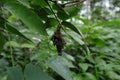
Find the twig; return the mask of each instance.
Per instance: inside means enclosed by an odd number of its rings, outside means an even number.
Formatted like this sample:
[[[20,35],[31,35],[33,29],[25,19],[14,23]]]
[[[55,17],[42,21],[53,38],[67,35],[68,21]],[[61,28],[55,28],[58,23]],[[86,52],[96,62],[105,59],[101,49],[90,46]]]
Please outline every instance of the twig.
[[[75,1],[73,1],[62,4],[65,5],[77,3],[80,1],[77,0]]]
[[[48,5],[56,19],[59,23],[60,23],[60,22],[52,8],[49,3],[48,1],[47,3]]]
[[[49,0],[50,1],[56,4],[59,4],[61,7],[72,6],[85,1],[87,0],[77,0],[68,2],[63,4],[57,3],[57,1]]]

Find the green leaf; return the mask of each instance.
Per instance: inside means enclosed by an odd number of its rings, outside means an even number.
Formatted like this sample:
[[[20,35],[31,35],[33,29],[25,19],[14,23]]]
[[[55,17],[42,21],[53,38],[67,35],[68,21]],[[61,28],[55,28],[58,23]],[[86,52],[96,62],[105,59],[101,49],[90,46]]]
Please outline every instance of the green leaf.
[[[71,61],[75,61],[75,59],[72,55],[66,54],[64,54],[66,59],[70,60]]]
[[[27,40],[31,42],[32,42],[30,39],[23,35],[23,34],[13,27],[13,25],[9,23],[4,23],[8,21],[6,20],[1,17],[0,18],[0,24],[1,22],[0,28],[7,30],[7,31],[20,36],[21,37],[22,37]],[[3,25],[6,24],[6,26]]]
[[[52,77],[48,76],[48,74],[44,72],[43,72],[41,68],[31,64],[27,64],[25,68],[24,75],[25,73],[25,79],[28,80],[54,80]]]
[[[83,71],[86,71],[88,69],[90,65],[86,63],[79,63],[80,68],[81,67]]]
[[[55,10],[57,10],[57,15],[61,20],[65,20],[69,19],[69,14],[58,4],[53,4],[52,8]]]
[[[9,2],[14,2],[18,0],[0,0],[0,1],[4,3]]]
[[[113,79],[118,80],[120,79],[120,75],[119,75],[116,73],[112,71],[107,71],[106,74],[109,78],[113,80]]]
[[[53,14],[51,10],[50,9],[45,7],[46,8],[42,8],[42,11],[43,9],[46,13],[46,15],[52,15]]]
[[[21,45],[21,48],[34,48],[35,46],[31,44],[29,44],[25,43]]]
[[[41,19],[46,21],[48,18],[47,16],[53,14],[50,9],[46,8],[42,8],[38,10],[36,10],[37,15],[38,14],[39,15]]]
[[[74,32],[67,32],[73,40],[74,40],[81,45],[84,45],[84,43],[81,39],[81,36],[77,34]]]
[[[0,60],[0,68],[2,69],[6,69],[4,68],[8,67],[9,63],[7,62],[8,61],[2,58]],[[1,74],[0,76],[1,78]]]
[[[52,18],[48,18],[46,22],[46,28],[48,28],[53,27],[58,25],[58,21],[56,19]]]
[[[13,27],[11,26],[14,26],[8,23],[7,25],[6,23],[6,28],[2,26],[2,28],[7,30],[8,31],[12,33],[20,36],[21,37],[22,37],[27,40],[31,42],[32,42],[32,41],[20,32],[16,29]]]
[[[91,39],[91,44],[95,44],[97,47],[104,47],[105,45],[105,41],[95,34],[93,34],[89,36]]]
[[[10,46],[9,45],[13,47],[22,48],[34,48],[35,46],[31,44],[26,43],[22,44],[20,44],[15,41],[8,41],[7,43],[6,41],[6,46]]]
[[[85,73],[85,75],[84,79],[87,80],[97,80],[95,76],[93,74],[89,73]]]
[[[2,76],[0,79],[3,80],[7,80],[7,76]]]
[[[4,45],[6,41],[5,38],[1,32],[0,33],[0,53],[3,49]]]
[[[93,43],[96,44],[97,47],[104,47],[105,45],[105,43],[102,39],[96,38],[97,39],[93,39]]]
[[[83,80],[82,75],[80,74],[77,74],[73,75],[73,80]]]
[[[78,21],[82,21],[86,26],[88,24],[88,20],[86,19],[84,19],[79,16],[75,16],[74,18],[80,20]]]
[[[5,22],[5,19],[4,18],[0,16],[0,27],[4,26]]]
[[[65,7],[64,9],[60,6],[59,5],[55,5],[54,7],[58,12],[57,13],[58,17],[62,20],[66,20],[73,17],[74,16],[78,15],[76,14],[81,10],[75,6],[73,6]]]
[[[54,4],[53,3],[52,8],[60,12],[65,12],[63,8],[58,4]]]
[[[69,7],[65,7],[64,10],[69,13],[69,16],[70,18],[77,15],[80,10],[77,6],[67,6]]]
[[[22,69],[19,67],[10,67],[12,68],[8,68],[8,75],[7,80],[24,80],[24,75],[23,77]]]
[[[47,62],[48,66],[55,71],[60,75],[66,80],[72,80],[72,74],[70,70],[69,69],[70,65],[69,67],[69,62],[66,62],[64,58],[58,56],[57,58],[52,59],[48,61]]]
[[[24,5],[28,7],[30,7],[29,2],[29,0],[17,0],[20,2]]]
[[[69,19],[69,14],[64,11],[64,12],[59,11],[58,10],[57,15],[60,19],[64,21],[68,19]]]
[[[20,47],[20,44],[14,41],[9,41],[5,44],[8,46],[16,47]]]
[[[4,6],[7,10],[14,14],[14,15],[22,20],[31,30],[31,31],[40,33],[41,34],[46,35],[47,34],[45,28],[45,27],[42,21],[37,14],[36,15],[33,11],[26,7],[16,2],[8,2],[10,3],[6,3]]]
[[[48,6],[47,5],[47,4],[45,0],[33,0],[32,3],[32,4],[39,5],[42,7]]]
[[[82,36],[82,35],[78,29],[72,24],[69,22],[64,21],[63,23],[62,21],[62,25],[63,25],[69,28],[75,32]]]
[[[93,26],[93,27],[98,26],[104,26],[113,25],[117,25],[118,29],[120,26],[120,19],[114,19],[110,21],[101,22],[94,25]]]

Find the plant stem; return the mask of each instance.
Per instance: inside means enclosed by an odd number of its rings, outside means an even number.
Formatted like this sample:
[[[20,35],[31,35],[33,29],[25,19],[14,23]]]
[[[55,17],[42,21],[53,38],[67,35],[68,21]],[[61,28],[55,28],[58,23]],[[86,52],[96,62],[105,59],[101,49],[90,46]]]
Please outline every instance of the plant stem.
[[[12,65],[13,66],[15,66],[14,58],[13,54],[13,50],[10,42],[11,39],[9,34],[8,29],[6,26],[6,22],[5,25],[4,25],[6,29],[6,32],[8,36],[8,38],[10,49],[10,54]]]
[[[48,1],[47,3],[49,7],[56,19],[59,23],[60,25],[61,23],[53,10]]]

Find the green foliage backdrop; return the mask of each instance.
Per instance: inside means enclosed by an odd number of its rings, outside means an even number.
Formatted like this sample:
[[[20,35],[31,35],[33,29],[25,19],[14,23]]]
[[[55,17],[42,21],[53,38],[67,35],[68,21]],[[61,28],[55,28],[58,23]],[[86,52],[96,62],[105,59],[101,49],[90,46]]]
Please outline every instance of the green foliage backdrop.
[[[119,0],[109,0],[111,1],[105,0],[0,0],[0,80],[120,80],[120,38],[119,36],[120,32],[119,27],[120,29],[120,4]]]

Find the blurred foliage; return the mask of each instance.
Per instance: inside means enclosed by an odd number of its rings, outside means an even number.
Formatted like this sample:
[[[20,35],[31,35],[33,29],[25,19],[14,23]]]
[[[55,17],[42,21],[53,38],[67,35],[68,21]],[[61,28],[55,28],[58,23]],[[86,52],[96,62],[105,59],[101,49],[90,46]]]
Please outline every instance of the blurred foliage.
[[[42,0],[0,0],[0,80],[120,80],[120,38],[119,36],[120,32],[119,27],[120,29],[120,4],[119,0],[91,0],[91,2],[82,0],[57,0]],[[55,32],[56,33],[59,27],[58,26],[62,27],[61,28],[59,38],[62,41],[65,41],[66,45],[64,46],[62,42],[62,45],[59,43],[58,47],[53,46],[60,41],[52,42],[53,34],[56,38]],[[62,53],[61,57],[58,54],[59,50],[63,45]],[[58,48],[59,47],[59,49],[55,49]]]

